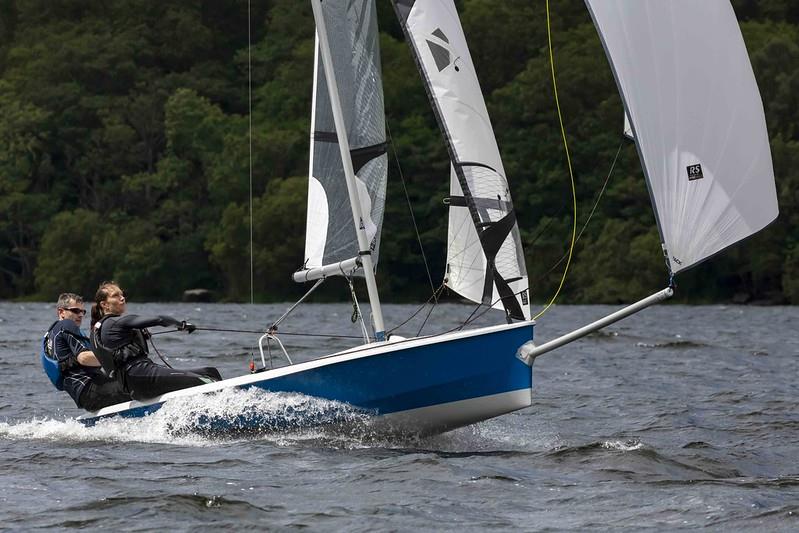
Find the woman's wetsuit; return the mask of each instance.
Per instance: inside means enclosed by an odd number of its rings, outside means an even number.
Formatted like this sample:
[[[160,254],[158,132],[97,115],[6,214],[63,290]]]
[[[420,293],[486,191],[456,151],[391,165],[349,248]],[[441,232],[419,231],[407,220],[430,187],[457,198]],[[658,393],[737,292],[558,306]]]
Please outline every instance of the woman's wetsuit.
[[[116,372],[120,374],[124,385],[133,399],[139,400],[151,398],[172,391],[221,380],[221,376],[216,368],[208,367],[181,370],[158,365],[149,359],[149,353],[144,328],[155,326],[180,326],[181,322],[169,316],[161,316],[152,318],[133,315],[107,315],[95,324],[91,332],[91,340],[95,353],[107,373]]]

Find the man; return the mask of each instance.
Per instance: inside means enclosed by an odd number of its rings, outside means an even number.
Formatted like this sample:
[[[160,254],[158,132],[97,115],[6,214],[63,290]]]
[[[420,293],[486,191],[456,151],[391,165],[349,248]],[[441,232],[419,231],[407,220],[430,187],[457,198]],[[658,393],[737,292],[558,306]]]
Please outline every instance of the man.
[[[50,327],[45,338],[45,352],[50,359],[56,361],[62,379],[61,386],[72,398],[78,407],[91,411],[95,411],[107,406],[131,400],[130,395],[126,393],[119,379],[113,379],[106,376],[93,352],[88,349],[88,340],[79,329],[86,311],[82,297],[72,293],[64,293],[59,296],[56,308],[59,320]]]

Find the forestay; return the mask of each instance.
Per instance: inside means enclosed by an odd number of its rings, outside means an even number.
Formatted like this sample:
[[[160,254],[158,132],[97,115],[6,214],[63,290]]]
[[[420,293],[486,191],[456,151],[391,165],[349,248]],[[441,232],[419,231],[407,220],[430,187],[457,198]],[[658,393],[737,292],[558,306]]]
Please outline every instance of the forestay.
[[[387,165],[384,109],[375,0],[327,0],[322,4],[348,137],[364,225],[375,266],[378,259],[380,235],[384,211]],[[305,263],[302,270],[293,276],[299,282],[335,274],[351,275],[357,270],[359,250],[326,80],[317,41],[315,57],[310,165],[306,230]]]
[[[439,124],[447,142],[451,163],[450,209],[446,285],[470,300],[505,309],[509,316],[518,319],[530,319],[528,281],[521,242],[505,173],[480,87],[453,0],[395,0],[396,12],[413,51]]]
[[[586,0],[610,61],[629,117],[652,198],[666,258],[672,273],[684,270],[763,228],[776,218],[778,211],[772,163],[762,103],[735,14],[728,0]]]

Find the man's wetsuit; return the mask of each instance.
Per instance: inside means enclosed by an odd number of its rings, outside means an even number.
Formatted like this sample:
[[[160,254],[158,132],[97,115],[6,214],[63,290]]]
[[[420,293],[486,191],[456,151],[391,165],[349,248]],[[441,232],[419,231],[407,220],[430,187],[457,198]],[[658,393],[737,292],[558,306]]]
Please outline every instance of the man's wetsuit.
[[[91,411],[95,411],[101,408],[131,400],[130,395],[125,392],[120,380],[108,378],[99,367],[84,366],[77,362],[78,354],[89,349],[88,344],[88,339],[82,335],[77,325],[73,320],[63,319],[54,323],[48,331],[47,337],[46,348],[50,354],[62,364],[63,382],[63,388],[72,398],[78,407]]]
[[[138,400],[147,399],[172,391],[221,380],[221,376],[216,368],[208,367],[181,370],[162,366],[150,360],[144,329],[153,326],[180,326],[180,322],[171,317],[161,316],[153,318],[134,315],[107,315],[95,324],[91,333],[91,341],[98,358],[107,372],[113,371],[121,375],[122,382],[133,398]]]

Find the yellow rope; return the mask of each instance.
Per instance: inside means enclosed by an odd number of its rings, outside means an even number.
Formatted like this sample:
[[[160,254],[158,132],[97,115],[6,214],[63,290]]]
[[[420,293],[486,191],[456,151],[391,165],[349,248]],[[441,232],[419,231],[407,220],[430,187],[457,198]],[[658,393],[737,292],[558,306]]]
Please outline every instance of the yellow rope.
[[[573,206],[573,228],[567,263],[559,285],[555,293],[549,303],[545,306],[543,310],[532,318],[536,319],[540,318],[551,306],[557,298],[564,284],[570,265],[575,244],[577,229],[577,210],[575,181],[570,156],[559,100],[555,73],[554,56],[552,42],[549,0],[546,0],[546,20],[549,52],[554,95],[562,137],[567,160],[572,192]]]

